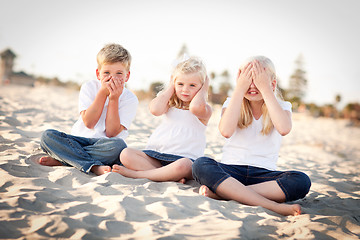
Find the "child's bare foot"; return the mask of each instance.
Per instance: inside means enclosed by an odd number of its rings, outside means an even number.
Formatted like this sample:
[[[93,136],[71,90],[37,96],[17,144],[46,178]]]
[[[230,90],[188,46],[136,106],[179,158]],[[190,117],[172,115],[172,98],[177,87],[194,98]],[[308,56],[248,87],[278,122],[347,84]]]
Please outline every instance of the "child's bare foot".
[[[126,167],[115,164],[112,167],[112,172],[115,172],[120,174],[126,177],[134,178],[138,178],[138,176],[136,176],[136,171],[126,168]]]
[[[181,179],[177,182],[184,184],[186,183],[186,179],[184,178]]]
[[[206,185],[202,185],[199,190],[199,194],[203,195],[203,196],[219,200],[221,199],[218,195],[211,191]]]
[[[297,204],[289,204],[281,203],[283,204],[279,204],[278,207],[276,207],[272,209],[269,209],[280,214],[286,216],[290,215],[297,216],[301,214],[301,206]]]
[[[293,211],[293,215],[296,216],[301,215],[301,206],[297,204],[293,204],[295,205],[292,205]]]
[[[111,167],[109,166],[98,165],[94,165],[91,169],[90,171],[94,173],[99,176],[100,175],[110,172],[111,172]]]
[[[46,166],[63,166],[63,164],[57,160],[49,156],[44,156],[39,159],[39,164]]]

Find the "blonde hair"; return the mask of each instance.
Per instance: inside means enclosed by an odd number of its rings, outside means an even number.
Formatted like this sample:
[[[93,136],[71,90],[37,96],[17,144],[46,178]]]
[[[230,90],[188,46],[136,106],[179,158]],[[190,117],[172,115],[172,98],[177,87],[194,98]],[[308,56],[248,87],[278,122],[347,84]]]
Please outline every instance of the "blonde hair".
[[[253,115],[249,100],[245,98],[244,98],[242,103],[240,116],[238,124],[238,127],[242,129],[247,127],[252,123],[253,119]],[[271,81],[275,80],[277,79],[274,65],[270,59],[266,57],[262,56],[255,56],[250,58],[241,66],[241,70],[246,64],[255,60],[259,61],[260,65],[265,68],[270,72],[271,76]],[[266,105],[264,101],[261,111],[262,109],[263,122],[262,120],[263,126],[261,132],[263,135],[267,135],[271,132],[274,127],[274,126],[271,119]],[[282,99],[280,92],[278,91],[276,87],[275,88],[275,94],[278,98]]]
[[[201,84],[204,84],[207,75],[205,66],[202,61],[198,58],[194,57],[190,57],[190,58],[177,64],[172,73],[172,81],[174,81],[175,82],[178,77],[184,74],[198,73],[200,77],[200,80]],[[169,106],[172,107],[183,109],[188,109],[188,106],[185,106],[184,102],[177,97],[175,91],[173,95],[170,99],[169,102]]]
[[[97,55],[97,59],[98,69],[102,69],[100,68],[105,64],[110,64],[118,62],[121,62],[129,72],[130,68],[131,62],[131,56],[129,52],[122,45],[113,43],[112,44],[108,44],[103,47],[99,52]]]

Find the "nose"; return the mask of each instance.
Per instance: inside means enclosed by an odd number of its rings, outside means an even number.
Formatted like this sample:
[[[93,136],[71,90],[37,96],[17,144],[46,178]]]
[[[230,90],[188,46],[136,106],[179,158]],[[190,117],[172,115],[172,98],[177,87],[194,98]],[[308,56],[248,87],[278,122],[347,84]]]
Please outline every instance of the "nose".
[[[111,78],[115,80],[116,78],[117,80],[117,78],[116,74],[113,74],[112,73]]]
[[[189,86],[186,86],[186,84],[183,88],[183,92],[188,92],[189,90]]]
[[[256,87],[253,80],[252,81],[250,85],[250,88],[255,88]]]

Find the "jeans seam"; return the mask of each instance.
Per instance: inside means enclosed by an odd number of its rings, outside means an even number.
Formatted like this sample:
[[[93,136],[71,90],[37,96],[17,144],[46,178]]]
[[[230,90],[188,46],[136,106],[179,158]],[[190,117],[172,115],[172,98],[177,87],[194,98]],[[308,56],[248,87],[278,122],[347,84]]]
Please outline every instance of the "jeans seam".
[[[289,194],[286,190],[284,186],[282,184],[279,179],[276,179],[276,181],[278,184],[280,188],[281,188],[285,195],[286,199],[286,201],[289,201]]]
[[[233,176],[237,176],[235,177],[239,176],[238,177],[247,179],[247,176],[239,173],[240,172],[235,171],[231,169],[228,169],[224,172],[232,173],[229,175]]]
[[[228,178],[231,176],[228,175],[226,175],[224,176],[217,181],[213,186],[214,193],[216,193],[216,191],[219,185]]]

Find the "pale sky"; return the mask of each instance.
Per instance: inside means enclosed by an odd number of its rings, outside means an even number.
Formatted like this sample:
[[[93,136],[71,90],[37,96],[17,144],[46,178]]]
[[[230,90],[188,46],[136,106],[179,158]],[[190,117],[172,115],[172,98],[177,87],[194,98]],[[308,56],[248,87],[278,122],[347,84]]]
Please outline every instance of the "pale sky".
[[[72,80],[81,83],[95,78],[96,54],[107,43],[119,43],[129,50],[133,58],[131,69],[131,75],[128,85],[129,89],[147,89],[152,81],[169,81],[171,65],[183,44],[187,45],[190,54],[202,58],[207,67],[208,73],[213,72],[219,74],[227,69],[231,75],[231,82],[235,84],[235,79],[238,68],[244,60],[253,55],[263,55],[268,57],[274,62],[281,87],[287,87],[290,75],[294,72],[296,58],[302,53],[308,84],[308,89],[305,101],[319,104],[334,103],[335,95],[339,93],[342,97],[342,105],[349,102],[360,102],[360,0],[225,0],[218,1],[210,0],[63,0],[59,1],[39,0],[0,0],[0,52],[10,47],[17,55],[14,71],[24,71],[35,76],[56,77],[63,81]]]

